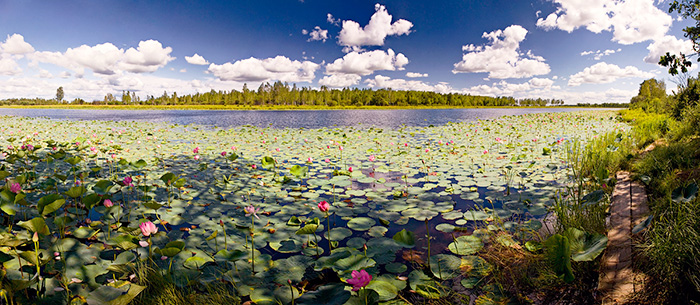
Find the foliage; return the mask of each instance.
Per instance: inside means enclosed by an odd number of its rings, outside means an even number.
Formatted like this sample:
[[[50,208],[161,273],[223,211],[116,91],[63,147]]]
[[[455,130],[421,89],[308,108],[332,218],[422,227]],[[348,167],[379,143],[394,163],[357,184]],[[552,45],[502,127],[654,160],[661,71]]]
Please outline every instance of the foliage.
[[[363,296],[392,302],[405,295],[419,295],[425,298],[443,298],[449,295],[442,281],[456,281],[486,298],[511,298],[505,290],[485,283],[495,277],[491,265],[480,255],[495,245],[539,263],[544,254],[525,252],[521,245],[539,241],[536,231],[543,226],[536,218],[545,216],[559,182],[567,179],[564,163],[568,140],[580,142],[613,129],[626,128],[607,112],[527,115],[432,127],[283,129],[242,126],[226,130],[164,125],[159,123],[54,121],[44,119],[4,118],[7,137],[1,139],[0,175],[6,183],[0,186],[0,258],[4,264],[2,290],[21,304],[54,297],[65,302],[123,303],[134,298],[137,303],[289,303],[293,300],[326,303],[333,298],[359,302]],[[373,277],[365,288],[353,294],[343,289],[353,271],[364,270]],[[505,171],[517,172],[519,181],[510,194],[505,185],[516,182]],[[539,283],[552,283],[552,272],[544,270]],[[430,237],[452,243],[430,247]],[[328,201],[328,211],[320,211],[316,202]],[[460,236],[474,227],[485,227],[475,234]],[[550,154],[541,156],[545,147]]]
[[[445,94],[425,91],[409,91],[386,89],[377,90],[352,88],[332,89],[322,86],[319,90],[308,87],[299,87],[278,81],[272,84],[268,83],[261,84],[257,91],[248,89],[244,84],[243,90],[219,91],[212,90],[208,92],[189,95],[179,95],[174,91],[171,95],[166,92],[160,97],[150,96],[142,100],[132,92],[123,92],[121,102],[108,93],[103,101],[92,101],[93,105],[207,105],[264,106],[280,105],[289,106],[328,106],[332,107],[347,106],[440,106],[461,107],[484,106],[532,106],[563,105],[563,100],[547,99],[523,99],[517,100],[511,97],[494,97],[452,93]],[[8,99],[0,102],[4,105],[52,105],[60,102],[60,100],[26,99]],[[73,103],[79,104],[84,101],[76,99]]]
[[[663,81],[659,81],[655,79],[649,79],[642,82],[639,89],[638,95],[632,98],[630,102],[630,109],[640,109],[645,112],[652,112],[663,113],[667,103],[666,85]]]

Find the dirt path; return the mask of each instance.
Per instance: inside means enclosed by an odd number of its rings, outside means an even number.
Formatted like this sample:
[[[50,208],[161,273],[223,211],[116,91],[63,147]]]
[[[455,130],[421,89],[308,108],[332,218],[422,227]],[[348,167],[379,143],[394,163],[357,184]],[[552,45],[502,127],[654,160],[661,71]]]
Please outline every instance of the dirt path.
[[[631,231],[633,226],[642,221],[649,213],[647,202],[647,197],[644,187],[636,182],[632,182],[628,172],[621,171],[617,173],[617,183],[613,192],[608,228],[608,246],[602,261],[602,269],[600,276],[598,288],[602,304],[623,304],[634,291],[641,288],[632,267],[633,256]]]

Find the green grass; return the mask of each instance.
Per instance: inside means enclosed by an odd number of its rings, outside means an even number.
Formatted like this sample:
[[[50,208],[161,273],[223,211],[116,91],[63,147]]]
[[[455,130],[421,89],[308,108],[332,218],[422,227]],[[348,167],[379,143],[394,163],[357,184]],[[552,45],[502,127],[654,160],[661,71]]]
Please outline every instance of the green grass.
[[[229,305],[240,304],[241,300],[234,294],[232,288],[223,283],[213,282],[207,285],[200,284],[181,287],[177,285],[168,274],[164,274],[165,270],[151,267],[147,263],[139,262],[136,267],[136,272],[137,284],[147,287],[144,291],[137,296],[130,304],[135,305],[183,305],[196,304]]]

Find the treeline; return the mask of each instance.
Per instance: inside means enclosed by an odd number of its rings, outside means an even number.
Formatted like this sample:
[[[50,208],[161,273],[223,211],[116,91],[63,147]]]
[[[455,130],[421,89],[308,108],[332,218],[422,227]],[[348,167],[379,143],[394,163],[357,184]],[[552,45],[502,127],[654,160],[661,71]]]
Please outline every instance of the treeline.
[[[557,106],[565,104],[563,100],[547,99],[516,99],[512,97],[494,97],[452,93],[440,93],[420,91],[400,91],[389,89],[381,89],[377,90],[352,88],[333,89],[323,86],[319,89],[314,89],[307,87],[299,87],[278,81],[272,84],[266,83],[261,84],[257,90],[250,90],[245,84],[242,90],[220,91],[213,91],[180,96],[176,92],[170,93],[165,92],[160,96],[148,96],[143,100],[133,92],[124,91],[120,99],[111,94],[107,94],[104,99],[91,102],[87,102],[81,99],[76,99],[70,102],[53,99],[8,99],[0,101],[1,105],[42,105],[65,104],[127,105],[208,105],[269,106],[327,106],[331,107],[342,106],[439,106],[465,107],[476,106]]]
[[[589,107],[609,108],[629,108],[630,104],[628,103],[602,103],[598,104],[586,103],[578,103],[577,102],[576,107],[584,107],[591,108]]]

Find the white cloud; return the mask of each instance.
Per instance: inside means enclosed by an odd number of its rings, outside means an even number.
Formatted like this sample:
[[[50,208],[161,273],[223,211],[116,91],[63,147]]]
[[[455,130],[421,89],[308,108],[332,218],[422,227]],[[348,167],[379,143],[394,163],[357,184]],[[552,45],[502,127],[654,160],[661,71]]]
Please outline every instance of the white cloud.
[[[62,78],[66,79],[64,78],[68,78],[72,75],[70,73],[66,71],[62,71],[62,72],[58,74],[58,77]]]
[[[359,84],[361,77],[360,75],[350,74],[333,74],[325,76],[318,81],[319,85],[336,88],[348,87]]]
[[[654,40],[662,37],[671,26],[672,18],[654,5],[654,0],[634,0],[620,1],[598,0],[552,0],[559,5],[556,12],[552,13],[545,18],[539,18],[536,26],[548,29],[556,28],[570,32],[580,27],[584,27],[595,34],[604,31],[611,31],[613,35],[613,41],[623,44],[631,44],[648,40]]]
[[[162,44],[158,41],[154,40],[148,40],[146,41],[140,41],[137,49],[131,48],[127,49],[121,62],[121,68],[129,72],[138,73],[149,72],[153,72],[160,68],[165,66],[169,62],[176,58],[169,56],[173,49],[170,47],[163,48]]]
[[[35,51],[33,47],[28,43],[24,41],[24,37],[19,34],[14,34],[12,35],[8,35],[6,40],[0,44],[0,53],[3,53],[15,55],[20,55],[33,52]]]
[[[521,43],[525,38],[528,31],[521,26],[517,25],[511,25],[503,31],[499,30],[488,33],[483,33],[482,37],[490,40],[490,44],[485,46],[477,46],[473,44],[465,45],[461,49],[466,52],[463,56],[462,60],[454,65],[453,73],[468,73],[485,72],[489,73],[488,77],[500,79],[511,78],[522,78],[547,74],[551,71],[549,65],[544,62],[544,58],[535,55],[528,51],[525,58],[518,50]]]
[[[449,92],[453,89],[444,82],[434,86],[421,81],[414,80],[396,79],[392,79],[388,77],[380,75],[376,75],[373,79],[369,79],[365,80],[369,87],[374,88],[390,88],[396,90],[405,90],[428,91],[438,92],[445,93]]]
[[[9,57],[0,57],[0,75],[15,75],[19,74],[23,71],[22,70],[13,59],[8,56]]]
[[[668,52],[678,55],[678,53],[689,54],[694,54],[693,45],[690,40],[682,40],[677,38],[673,36],[665,36],[657,40],[650,44],[647,48],[649,51],[649,53],[644,59],[645,62],[653,64],[658,64],[660,57]]]
[[[606,49],[608,50],[585,51],[580,53],[581,56],[593,55],[594,60],[600,60],[602,57],[614,54],[621,51],[621,49],[614,50],[610,49]]]
[[[368,46],[382,46],[386,37],[393,35],[408,35],[413,24],[406,20],[400,19],[392,23],[392,16],[388,14],[385,6],[376,3],[375,8],[375,12],[370,19],[369,23],[363,28],[357,22],[350,20],[344,20],[342,23],[342,29],[339,34],[338,39],[340,45],[353,47]],[[332,21],[332,16],[329,14],[328,18],[329,22]]]
[[[282,56],[277,56],[273,58],[259,59],[253,57],[231,63],[227,63],[220,65],[211,63],[207,71],[223,81],[235,81],[246,82],[251,81],[255,82],[260,81],[276,80],[292,82],[312,82],[315,77],[315,72],[319,66],[318,64],[308,61],[301,62],[296,60],[293,61],[286,57]]]
[[[327,21],[332,24],[338,26],[339,26],[341,20],[339,19],[335,19],[332,14],[328,13],[327,16]]]
[[[528,81],[528,82],[532,87],[539,88],[543,88],[550,87],[553,85],[554,81],[549,79],[543,78],[533,78]]]
[[[44,78],[49,79],[53,78],[53,75],[48,71],[44,69],[40,69],[39,72],[39,74],[37,76],[40,78]]]
[[[341,58],[336,59],[334,62],[326,65],[326,74],[336,74],[340,73],[344,74],[367,75],[379,70],[387,70],[391,71],[398,70],[403,70],[405,65],[409,62],[408,58],[401,53],[396,54],[391,48],[386,51],[379,50],[360,52],[354,51],[347,54]]]
[[[76,48],[68,48],[65,53],[44,51],[32,53],[27,55],[31,60],[45,63],[49,63],[68,68],[74,70],[77,74],[82,75],[85,68],[91,69],[94,73],[104,75],[112,75],[124,72],[140,73],[149,72],[154,72],[176,58],[169,56],[173,49],[169,47],[163,48],[161,43],[155,40],[140,41],[137,49],[130,48],[125,51],[116,47],[110,43],[105,43],[92,46],[83,45]]]
[[[568,84],[570,86],[578,86],[585,83],[601,84],[602,83],[610,83],[616,81],[617,79],[630,77],[647,78],[654,77],[654,74],[649,72],[644,72],[633,66],[627,66],[623,68],[613,64],[608,64],[604,62],[601,62],[586,68],[582,71],[570,76]]]
[[[183,68],[178,71],[181,73],[186,73],[187,72],[186,68]]]
[[[589,91],[581,92],[561,90],[559,86],[552,86],[538,87],[539,80],[534,78],[527,82],[516,84],[503,81],[489,85],[481,85],[458,91],[464,94],[496,96],[511,96],[517,99],[526,98],[538,99],[536,98],[564,100],[566,104],[589,103],[600,103],[605,102],[622,103],[629,102],[630,98],[636,95],[637,91],[621,90],[612,88],[605,91]]]
[[[208,65],[209,63],[207,60],[200,55],[196,53],[194,55],[190,56],[185,56],[185,59],[188,63],[196,65]]]
[[[310,32],[306,30],[302,30],[302,34],[307,35],[307,34],[311,37],[306,41],[320,41],[324,42],[329,38],[328,34],[328,30],[324,30],[319,27],[320,26],[315,26],[313,30]]]
[[[407,72],[406,75],[407,77],[412,78],[417,78],[428,77],[428,73],[423,73],[425,74],[413,72]]]

